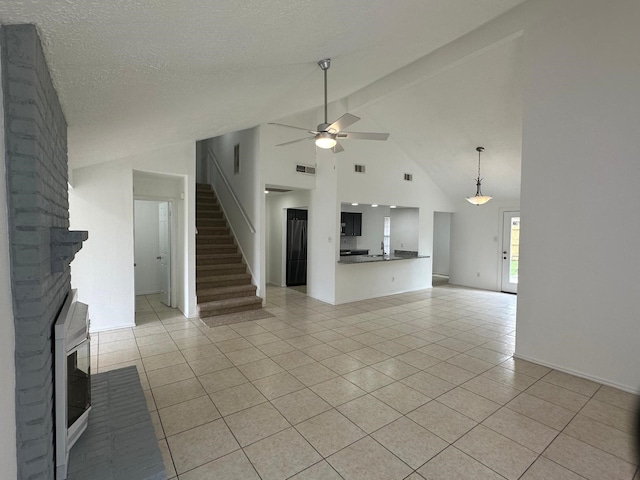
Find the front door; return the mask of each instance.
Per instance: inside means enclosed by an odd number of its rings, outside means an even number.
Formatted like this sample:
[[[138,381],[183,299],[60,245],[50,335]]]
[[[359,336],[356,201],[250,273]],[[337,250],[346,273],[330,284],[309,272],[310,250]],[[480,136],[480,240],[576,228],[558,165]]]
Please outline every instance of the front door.
[[[518,279],[519,253],[520,221],[520,212],[504,212],[503,219],[502,280],[501,291],[511,293],[517,293]]]
[[[161,294],[161,302],[168,306],[171,306],[171,268],[170,261],[171,257],[170,250],[171,245],[170,238],[170,202],[161,202],[159,205],[159,254],[158,259],[160,264]]]

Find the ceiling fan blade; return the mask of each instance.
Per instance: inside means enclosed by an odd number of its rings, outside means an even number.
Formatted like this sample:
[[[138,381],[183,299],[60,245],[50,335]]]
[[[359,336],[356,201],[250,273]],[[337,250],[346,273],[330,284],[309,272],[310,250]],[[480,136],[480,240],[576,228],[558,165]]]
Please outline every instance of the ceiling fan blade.
[[[376,133],[354,132],[341,132],[336,136],[339,138],[350,139],[373,140],[384,141],[388,139],[389,135],[388,133]]]
[[[332,149],[334,154],[336,154],[344,151],[344,149],[340,143],[338,142],[336,142],[336,144]]]
[[[270,125],[272,125],[284,127],[293,129],[302,130],[307,132],[312,133],[311,131],[305,128],[301,127],[293,126],[279,123],[271,122],[267,124]]]
[[[315,138],[315,136],[310,136],[312,137],[306,137],[299,139],[283,143],[275,145],[278,146],[284,146],[300,142],[307,140],[310,140]]]
[[[360,120],[360,117],[347,113],[328,126],[326,130],[331,132],[336,133],[347,127]]]

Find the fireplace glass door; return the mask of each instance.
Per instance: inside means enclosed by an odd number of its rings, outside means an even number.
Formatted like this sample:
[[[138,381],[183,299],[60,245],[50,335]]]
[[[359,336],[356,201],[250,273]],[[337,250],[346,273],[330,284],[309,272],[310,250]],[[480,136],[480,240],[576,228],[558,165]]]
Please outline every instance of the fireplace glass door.
[[[88,339],[83,342],[67,356],[67,427],[70,428],[89,408],[91,404],[90,365],[90,350],[89,341]]]

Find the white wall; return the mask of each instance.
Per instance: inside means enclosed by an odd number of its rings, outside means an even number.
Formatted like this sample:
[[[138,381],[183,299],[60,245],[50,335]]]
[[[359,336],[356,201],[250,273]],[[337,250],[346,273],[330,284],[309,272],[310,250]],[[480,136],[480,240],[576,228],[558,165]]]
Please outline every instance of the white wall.
[[[424,289],[431,287],[431,258],[418,258],[414,259],[375,262],[356,264],[338,264],[336,269],[335,296],[335,304],[339,304]]]
[[[178,225],[183,246],[178,263],[183,265],[184,271],[179,272],[179,289],[178,308],[187,316],[196,316],[195,290],[195,143],[189,142],[106,163],[73,170],[75,188],[69,191],[71,229],[89,230],[89,238],[83,245],[83,255],[77,257],[72,264],[72,286],[78,289],[79,299],[90,306],[92,330],[96,331],[133,326],[135,311],[133,218],[134,206],[133,176],[134,170],[183,176],[184,180],[184,200],[178,200],[175,207],[180,210],[185,223]]]
[[[134,237],[135,289],[136,295],[152,294],[160,292],[162,288],[160,263],[156,258],[160,253],[159,230],[159,201],[134,200]]]
[[[6,191],[6,174],[4,120],[3,102],[0,102],[0,152],[2,152],[0,163],[0,311],[3,312],[0,322],[0,381],[3,387],[0,391],[0,442],[0,464],[4,475],[8,478],[17,478],[16,426],[15,421],[15,335],[12,298],[11,292],[8,226],[8,217]],[[0,81],[0,98],[2,98],[2,85]]]
[[[258,288],[257,295],[264,296],[266,282],[264,250],[265,246],[264,217],[265,212],[264,183],[261,177],[261,172],[259,128],[258,127],[219,136],[201,141],[201,154],[206,157],[213,155],[224,174],[232,190],[246,214],[251,225],[244,218],[230,191],[216,169],[210,162],[207,166],[210,175],[209,181],[212,185],[218,198],[254,281]],[[238,174],[234,174],[234,146],[239,144],[240,170]],[[255,231],[251,231],[252,225]]]
[[[340,207],[337,197],[337,182],[334,153],[327,150],[317,149],[317,165],[316,188],[310,191],[310,203],[308,219],[308,230],[309,234],[308,249],[307,280],[307,292],[309,296],[331,304],[336,304],[336,264],[339,257],[340,239],[339,231]]]
[[[638,295],[640,291],[640,223],[638,219],[640,164],[640,115],[640,63],[638,58],[640,2],[626,0],[567,0],[557,3],[556,10],[526,32],[526,83],[524,107],[521,210],[522,220],[516,355],[634,391],[640,386],[639,352],[640,338]]]
[[[275,144],[303,137],[294,130],[265,125],[260,127],[260,159],[264,184],[276,186],[289,186],[297,188],[311,188],[309,206],[309,236],[308,295],[329,303],[342,303],[362,298],[361,273],[351,270],[362,265],[336,269],[341,245],[345,248],[368,248],[378,254],[380,239],[367,246],[363,241],[365,235],[355,240],[347,239],[340,240],[340,203],[356,201],[363,204],[397,205],[419,207],[419,239],[417,249],[423,255],[431,255],[432,246],[433,210],[452,211],[453,207],[447,196],[392,142],[370,142],[344,141],[345,152],[335,155],[330,151],[315,148],[311,141],[275,148]],[[367,294],[375,296],[431,287],[431,261],[417,261],[413,267],[386,264],[363,267],[368,270],[386,268],[380,277],[385,279]],[[321,121],[322,109],[315,109],[281,120],[284,124],[313,127]],[[297,163],[317,166],[316,178],[295,173]],[[345,101],[329,104],[329,118],[337,118],[346,111]],[[379,131],[376,125],[369,125],[364,119],[358,123],[358,131]],[[353,173],[353,163],[366,164],[367,173],[363,175]],[[399,286],[392,277],[407,277],[409,284]],[[402,179],[405,172],[414,174],[414,182],[407,182]],[[337,286],[348,285],[347,290]]]
[[[451,222],[452,214],[447,212],[434,212],[434,227],[433,264],[433,274],[449,275],[450,269],[450,242]]]
[[[295,172],[297,164],[316,166],[316,148],[311,140],[294,144],[279,147],[275,145],[308,136],[305,132],[271,125],[261,125],[259,129],[260,135],[260,155],[263,181],[266,185],[291,187],[298,189],[311,189],[315,187],[315,176]],[[290,125],[308,127],[313,130],[320,121],[318,114],[318,109],[300,113],[282,120],[281,123]]]
[[[419,245],[419,210],[414,208],[397,208],[390,210],[391,234],[391,254],[396,250],[414,251],[418,251]]]
[[[418,241],[416,249],[421,256],[431,256],[433,245],[433,211],[454,211],[454,205],[445,193],[391,140],[384,142],[344,142],[345,151],[335,156],[334,164],[337,172],[338,186],[338,202],[418,207]],[[427,288],[431,286],[431,258],[377,263],[366,265],[339,265],[336,271],[336,303],[344,303],[384,295]],[[378,126],[363,120],[357,126],[364,131],[381,131]],[[365,165],[366,174],[354,173],[355,163]],[[404,173],[413,173],[413,182],[404,181]],[[371,285],[367,285],[371,278],[377,279]]]
[[[267,194],[266,199],[266,255],[267,283],[279,286],[286,286],[285,270],[286,232],[286,209],[293,208],[308,208],[309,204],[309,191],[301,190],[281,194],[277,193],[273,194]]]
[[[449,263],[449,283],[488,290],[500,291],[501,287],[503,212],[507,210],[512,211],[519,211],[519,200],[504,200],[494,199],[482,206],[475,206],[460,198],[456,211],[451,217],[451,245]],[[523,225],[529,220],[525,217],[522,221]]]

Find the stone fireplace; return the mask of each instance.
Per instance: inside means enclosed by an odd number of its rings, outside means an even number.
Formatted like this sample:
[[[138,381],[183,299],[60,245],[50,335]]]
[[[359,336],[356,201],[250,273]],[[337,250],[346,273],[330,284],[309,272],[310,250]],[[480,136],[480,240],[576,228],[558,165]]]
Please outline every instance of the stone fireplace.
[[[15,414],[17,479],[56,479],[56,450],[54,348],[54,324],[71,289],[70,262],[88,236],[86,232],[69,232],[68,205],[67,125],[47,66],[35,25],[2,25],[0,29],[2,107],[5,147],[6,199],[7,203],[9,263],[15,338]]]

